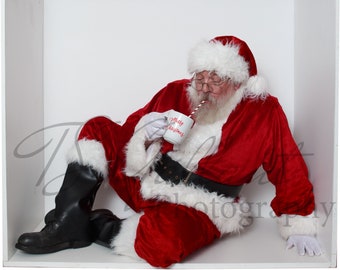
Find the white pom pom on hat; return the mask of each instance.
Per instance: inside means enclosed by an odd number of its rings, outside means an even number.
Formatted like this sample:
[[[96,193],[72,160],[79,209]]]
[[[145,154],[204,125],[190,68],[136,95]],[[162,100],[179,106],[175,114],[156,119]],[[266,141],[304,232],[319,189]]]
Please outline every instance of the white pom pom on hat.
[[[246,86],[245,95],[252,97],[259,97],[264,98],[267,94],[267,85],[265,79],[257,75],[257,68],[254,56],[246,43],[242,40],[233,36],[220,36],[208,41],[203,41],[199,43],[189,52],[188,63],[188,71],[191,73],[197,73],[205,70],[210,71],[214,71],[221,77],[225,77],[230,78],[233,82],[242,84]]]

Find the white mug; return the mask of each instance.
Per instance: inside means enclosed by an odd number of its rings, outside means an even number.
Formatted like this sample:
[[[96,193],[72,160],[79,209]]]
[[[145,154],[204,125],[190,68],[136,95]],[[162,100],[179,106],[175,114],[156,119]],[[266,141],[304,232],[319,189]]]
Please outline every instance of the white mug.
[[[181,144],[185,138],[188,134],[193,125],[194,121],[193,119],[179,112],[172,110],[170,110],[168,116],[168,122],[169,124],[165,133],[163,136],[164,139],[169,142],[173,144]]]

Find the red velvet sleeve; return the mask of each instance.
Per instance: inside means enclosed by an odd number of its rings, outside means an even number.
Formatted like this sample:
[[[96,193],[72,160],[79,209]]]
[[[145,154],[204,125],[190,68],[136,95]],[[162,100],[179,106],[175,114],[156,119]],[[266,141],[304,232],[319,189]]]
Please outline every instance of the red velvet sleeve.
[[[313,188],[308,178],[308,170],[301,154],[291,134],[286,117],[279,103],[276,103],[273,108],[271,116],[272,121],[266,143],[265,153],[263,167],[267,173],[269,181],[275,185],[276,191],[275,198],[271,201],[271,206],[277,216],[284,214],[300,215],[305,216],[312,213],[315,206],[314,201]]]

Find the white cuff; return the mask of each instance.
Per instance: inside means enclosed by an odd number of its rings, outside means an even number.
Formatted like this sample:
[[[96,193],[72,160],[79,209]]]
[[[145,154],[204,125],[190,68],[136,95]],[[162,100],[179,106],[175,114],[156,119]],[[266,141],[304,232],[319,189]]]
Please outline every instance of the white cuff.
[[[112,241],[111,241],[110,245],[113,250],[114,253],[120,255],[127,256],[134,259],[141,260],[141,259],[137,254],[134,248],[135,241],[136,237],[136,233],[139,222],[140,217],[144,214],[142,213],[138,213],[131,216],[124,220],[123,219],[122,225],[120,231],[117,236],[116,235]]]
[[[279,229],[281,235],[284,239],[288,239],[290,237],[289,236],[298,234],[303,235],[310,235],[315,236],[317,232],[317,221],[313,214],[312,212],[312,214],[308,216],[294,215],[288,215],[284,214],[277,218]]]
[[[108,175],[108,170],[106,157],[105,150],[103,146],[99,141],[83,139],[76,142],[74,146],[69,150],[66,156],[67,163],[77,162],[79,164],[92,167],[93,169],[102,174],[105,179]]]

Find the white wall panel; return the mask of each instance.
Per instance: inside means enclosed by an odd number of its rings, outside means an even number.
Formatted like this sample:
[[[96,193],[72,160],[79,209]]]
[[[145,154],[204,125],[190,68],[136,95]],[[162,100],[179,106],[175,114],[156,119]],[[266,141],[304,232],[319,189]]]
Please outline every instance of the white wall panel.
[[[58,128],[49,129],[46,133],[46,141],[54,140],[46,150],[46,162],[49,166],[46,181],[48,193],[54,194],[61,184],[62,178],[54,179],[65,171],[64,154],[74,140],[76,127],[68,122],[80,123],[96,115],[106,115],[117,121],[124,121],[128,115],[145,104],[155,93],[170,81],[190,76],[187,72],[187,56],[189,49],[202,39],[210,39],[219,35],[235,35],[245,40],[252,50],[257,60],[259,73],[266,78],[273,94],[278,96],[285,110],[292,129],[294,121],[294,2],[285,0],[276,1],[266,0],[215,0],[211,2],[203,0],[172,0],[164,1],[146,0],[142,1],[110,0],[45,0],[45,9],[44,55],[45,111],[45,126],[61,124]],[[246,194],[249,200],[255,204],[264,200],[268,205],[262,209],[267,217],[270,211],[269,204],[273,196],[272,187],[261,174]],[[48,209],[53,207],[53,196],[46,196]],[[57,152],[58,144],[69,127],[70,129]],[[109,188],[107,194],[98,197],[113,196]],[[112,207],[116,207],[117,203],[113,200]]]

